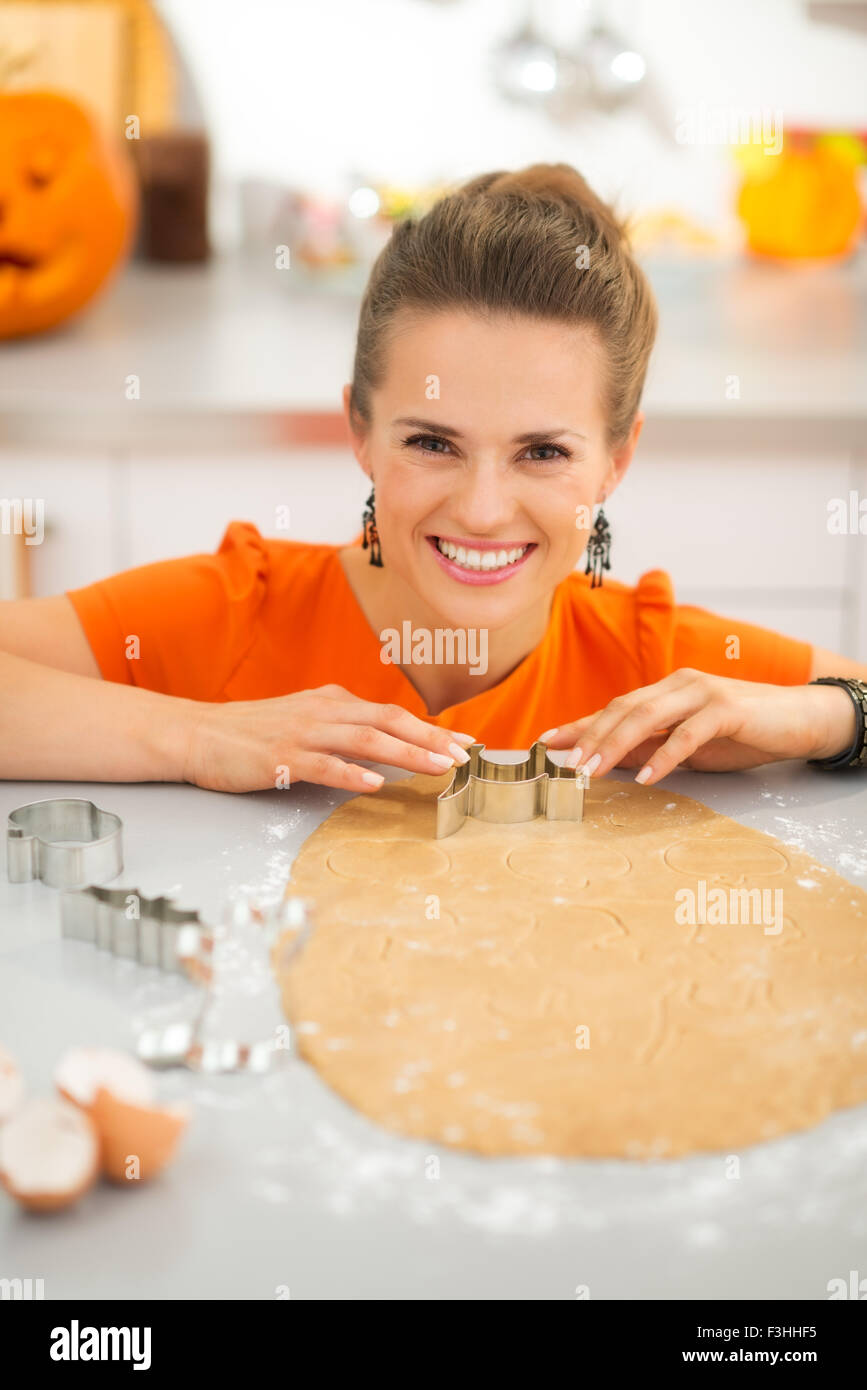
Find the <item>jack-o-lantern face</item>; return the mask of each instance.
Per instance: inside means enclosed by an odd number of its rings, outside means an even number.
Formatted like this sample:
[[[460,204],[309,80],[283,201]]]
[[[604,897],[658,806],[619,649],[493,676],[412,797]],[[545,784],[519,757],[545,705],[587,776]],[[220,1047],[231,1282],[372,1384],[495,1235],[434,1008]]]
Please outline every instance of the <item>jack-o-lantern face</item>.
[[[51,92],[0,92],[0,339],[49,329],[72,315],[92,297],[129,248],[137,210],[137,192],[132,163],[123,150],[106,139],[93,117],[73,99]]]

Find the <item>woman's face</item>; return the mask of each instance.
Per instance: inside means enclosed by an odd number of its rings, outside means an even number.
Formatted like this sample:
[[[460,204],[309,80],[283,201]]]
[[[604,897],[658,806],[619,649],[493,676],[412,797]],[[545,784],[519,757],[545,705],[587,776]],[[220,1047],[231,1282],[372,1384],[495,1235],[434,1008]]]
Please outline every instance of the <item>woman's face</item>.
[[[612,491],[628,464],[641,426],[638,420],[627,448],[612,456],[607,450],[602,402],[603,360],[592,330],[522,317],[480,316],[459,310],[427,315],[403,315],[393,328],[384,383],[373,395],[371,425],[355,441],[357,457],[375,484],[376,516],[384,564],[407,584],[449,627],[500,629],[550,601],[552,590],[577,564],[585,547],[595,504]]]

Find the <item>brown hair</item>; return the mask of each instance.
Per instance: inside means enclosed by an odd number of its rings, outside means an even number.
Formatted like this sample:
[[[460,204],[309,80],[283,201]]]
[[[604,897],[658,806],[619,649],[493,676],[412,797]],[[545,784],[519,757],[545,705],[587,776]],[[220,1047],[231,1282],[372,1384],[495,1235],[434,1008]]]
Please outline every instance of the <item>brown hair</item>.
[[[637,413],[657,325],[656,303],[647,279],[631,254],[626,228],[573,167],[563,164],[536,164],[518,172],[496,172],[477,177],[439,200],[421,219],[400,221],[374,264],[361,306],[351,394],[352,413],[364,424],[370,421],[370,394],[383,380],[389,328],[397,312],[407,308],[433,312],[457,307],[480,312],[500,312],[592,326],[606,353],[605,403],[609,448],[624,441]],[[580,269],[579,248],[586,248],[586,268]]]

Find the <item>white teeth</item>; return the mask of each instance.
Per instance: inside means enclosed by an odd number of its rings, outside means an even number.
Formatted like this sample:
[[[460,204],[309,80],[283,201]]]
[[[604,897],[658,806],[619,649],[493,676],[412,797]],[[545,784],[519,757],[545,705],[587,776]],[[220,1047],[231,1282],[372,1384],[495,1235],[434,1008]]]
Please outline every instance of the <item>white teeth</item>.
[[[527,546],[504,550],[481,551],[459,547],[448,541],[438,539],[437,545],[440,552],[462,567],[478,571],[486,571],[500,569],[514,563],[525,554]]]

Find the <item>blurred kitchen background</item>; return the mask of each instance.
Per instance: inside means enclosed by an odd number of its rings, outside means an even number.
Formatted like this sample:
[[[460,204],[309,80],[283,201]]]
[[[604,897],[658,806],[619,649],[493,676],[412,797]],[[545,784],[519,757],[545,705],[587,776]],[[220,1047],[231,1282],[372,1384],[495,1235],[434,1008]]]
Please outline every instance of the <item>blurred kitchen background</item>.
[[[632,472],[610,505],[613,575],[628,582],[657,565],[671,571],[679,597],[867,659],[867,2],[631,0],[597,4],[568,0],[149,0],[0,0],[0,596],[54,593],[151,560],[216,548],[230,519],[250,519],[266,534],[341,543],[358,533],[366,490],[340,420],[340,390],[350,371],[360,294],[370,265],[396,219],[423,210],[443,187],[485,170],[565,159],[632,220],[634,241],[658,295],[662,323],[645,398],[647,425]]]

